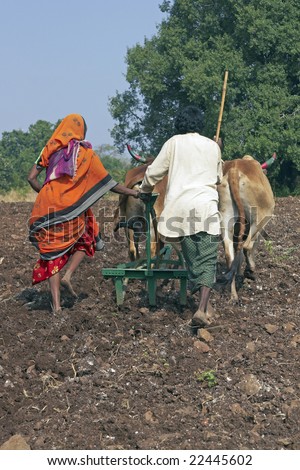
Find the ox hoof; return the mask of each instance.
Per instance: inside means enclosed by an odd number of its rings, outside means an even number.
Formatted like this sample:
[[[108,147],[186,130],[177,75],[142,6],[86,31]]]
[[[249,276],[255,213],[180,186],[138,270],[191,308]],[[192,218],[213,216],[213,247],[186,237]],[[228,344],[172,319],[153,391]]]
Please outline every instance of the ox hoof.
[[[192,327],[197,328],[208,326],[212,323],[212,317],[211,313],[207,312],[206,313],[200,310],[197,310],[192,319]]]
[[[255,281],[256,279],[256,277],[253,271],[249,270],[246,269],[244,272],[244,277],[251,280]]]

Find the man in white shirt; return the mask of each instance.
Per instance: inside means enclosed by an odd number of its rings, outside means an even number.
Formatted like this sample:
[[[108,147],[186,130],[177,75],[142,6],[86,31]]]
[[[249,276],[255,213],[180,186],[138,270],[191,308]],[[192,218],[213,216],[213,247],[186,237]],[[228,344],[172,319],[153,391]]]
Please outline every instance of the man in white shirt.
[[[203,126],[203,118],[202,113],[196,106],[188,106],[179,112],[175,122],[176,135],[167,140],[153,163],[148,167],[139,191],[150,194],[155,184],[168,174],[168,180],[163,211],[158,221],[158,231],[163,238],[179,240],[188,270],[193,293],[200,291],[200,301],[198,309],[193,317],[192,324],[197,327],[209,324],[211,320],[211,315],[208,311],[208,303],[211,289],[215,281],[218,245],[220,230],[220,218],[218,210],[218,194],[216,185],[222,180],[222,164],[220,148],[216,142],[199,134]]]

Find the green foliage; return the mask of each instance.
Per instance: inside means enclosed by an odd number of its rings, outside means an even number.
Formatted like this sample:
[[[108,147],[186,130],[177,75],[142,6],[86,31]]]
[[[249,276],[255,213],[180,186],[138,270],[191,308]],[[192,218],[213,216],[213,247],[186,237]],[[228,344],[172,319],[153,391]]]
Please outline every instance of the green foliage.
[[[27,176],[31,168],[45,144],[52,134],[56,125],[40,120],[35,124],[30,126],[28,132],[24,132],[20,130],[14,130],[10,132],[3,132],[0,144],[0,192],[6,192],[13,189],[24,189],[28,187]]]
[[[270,256],[272,256],[274,252],[274,248],[272,240],[264,240],[264,244],[266,249]]]
[[[276,150],[278,158],[268,175],[277,194],[283,185],[291,193],[297,193],[299,189],[300,155],[299,139],[300,111],[299,84],[300,68],[299,5],[297,0],[164,0],[160,8],[167,15],[159,27],[156,35],[127,51],[127,79],[129,87],[124,93],[117,93],[110,101],[110,111],[116,123],[112,133],[116,145],[121,149],[128,141],[139,150],[154,154],[159,151],[164,141],[173,134],[173,119],[179,107],[191,103],[196,104],[203,110],[205,117],[204,135],[212,138],[216,130],[221,99],[222,86],[225,69],[229,74],[221,133],[224,143],[223,159],[231,159],[250,154],[261,162],[266,161]]]
[[[25,191],[29,189],[27,178],[30,170],[48,140],[59,123],[53,124],[40,120],[30,126],[28,132],[24,132],[20,130],[14,130],[10,132],[3,132],[0,144],[0,193],[6,193],[11,190]],[[107,145],[101,145],[96,151],[99,155],[105,167],[114,179],[118,182],[124,182],[125,174],[130,165],[128,161],[118,153],[117,148]],[[41,181],[45,174],[41,173]]]
[[[299,252],[300,244],[294,245],[294,246],[282,249],[282,247],[280,246],[274,246],[271,240],[265,240],[264,243],[265,248],[269,255],[273,261],[279,264],[295,256]]]
[[[125,179],[125,175],[127,171],[130,167],[129,161],[124,158],[118,151],[116,148],[107,144],[104,144],[95,149],[95,151],[99,156],[103,165],[115,181],[119,183],[123,183]]]

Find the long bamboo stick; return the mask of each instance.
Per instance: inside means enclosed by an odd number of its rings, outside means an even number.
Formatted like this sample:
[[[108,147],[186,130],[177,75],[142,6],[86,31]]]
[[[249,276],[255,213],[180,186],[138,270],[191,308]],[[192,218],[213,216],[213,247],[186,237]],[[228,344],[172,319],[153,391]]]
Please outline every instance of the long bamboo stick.
[[[225,98],[227,85],[228,75],[228,71],[226,70],[225,72],[223,85],[222,92],[221,105],[218,120],[218,122],[216,134],[215,141],[218,142],[220,131],[223,113]]]

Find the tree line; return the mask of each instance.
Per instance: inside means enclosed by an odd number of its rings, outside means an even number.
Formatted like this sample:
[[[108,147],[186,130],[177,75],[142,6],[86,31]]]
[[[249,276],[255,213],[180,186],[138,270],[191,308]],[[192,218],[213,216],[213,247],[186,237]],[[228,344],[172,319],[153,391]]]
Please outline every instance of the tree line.
[[[34,124],[30,126],[27,132],[20,130],[14,130],[10,132],[4,132],[0,141],[0,193],[6,193],[11,190],[16,190],[22,192],[27,191],[29,187],[27,180],[28,174],[32,166],[37,159],[41,151],[57,126],[60,122],[60,120],[54,124],[43,120],[39,120]],[[104,166],[114,179],[119,182],[123,182],[125,177],[126,172],[130,166],[129,160],[122,157],[116,147],[107,144],[103,144],[95,148],[95,152],[99,155]],[[42,172],[40,178],[45,176]]]
[[[300,158],[299,135],[300,113],[299,81],[300,71],[300,37],[299,32],[300,10],[298,0],[164,0],[159,8],[165,13],[165,18],[157,28],[157,35],[129,49],[126,56],[128,89],[110,98],[110,111],[116,123],[112,131],[115,144],[121,146],[126,140],[148,153],[157,154],[164,141],[173,134],[173,121],[178,109],[188,104],[198,105],[203,110],[205,126],[202,133],[212,139],[216,131],[221,99],[222,86],[225,69],[229,72],[221,132],[224,145],[223,156],[224,160],[237,158],[249,153],[262,163],[276,152],[279,159],[271,168],[268,174],[276,194],[300,193]]]
[[[204,116],[204,127],[201,133],[212,139],[216,131],[221,100],[222,86],[225,69],[229,72],[221,132],[224,160],[238,158],[248,153],[262,163],[267,160],[276,152],[278,159],[267,173],[276,196],[300,193],[300,150],[299,143],[300,109],[299,83],[300,73],[300,36],[299,32],[300,12],[298,0],[163,0],[160,7],[165,16],[153,37],[128,49],[126,57],[128,89],[110,98],[109,109],[115,123],[112,132],[114,147],[103,145],[98,148],[105,165],[115,179],[121,182],[129,164],[119,157],[118,150],[123,153],[126,142],[147,155],[157,155],[162,145],[174,132],[174,118],[179,108],[189,104],[200,106]],[[57,125],[44,121],[39,121],[29,127],[28,133],[17,130],[3,133],[0,143],[0,191],[26,187],[28,170]]]

